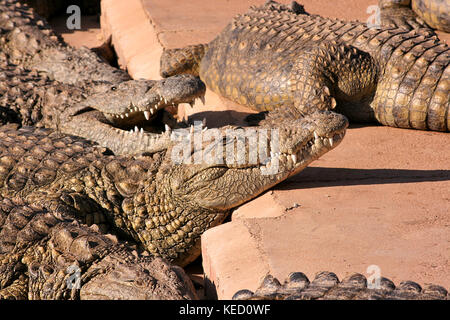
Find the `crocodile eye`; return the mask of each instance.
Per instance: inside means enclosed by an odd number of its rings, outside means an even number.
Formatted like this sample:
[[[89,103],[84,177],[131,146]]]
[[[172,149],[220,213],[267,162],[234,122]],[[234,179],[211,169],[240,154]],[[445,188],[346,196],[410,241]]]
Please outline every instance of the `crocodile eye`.
[[[118,89],[116,88],[118,87],[115,86],[111,87],[112,92],[113,91],[116,91]]]
[[[69,56],[67,59],[68,61],[72,61],[72,57]]]

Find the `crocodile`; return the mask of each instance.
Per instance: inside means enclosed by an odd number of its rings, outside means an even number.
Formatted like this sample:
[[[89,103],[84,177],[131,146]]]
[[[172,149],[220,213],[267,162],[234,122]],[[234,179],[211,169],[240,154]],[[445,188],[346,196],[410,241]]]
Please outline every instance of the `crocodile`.
[[[379,2],[381,23],[385,25],[391,24],[396,26],[410,28],[408,29],[421,28],[429,28],[429,27],[446,32],[450,32],[450,3],[446,0],[380,0]]]
[[[332,112],[310,114],[304,118],[280,122],[277,127],[237,128],[229,126],[217,129],[181,129],[180,135],[195,141],[198,132],[213,137],[219,129],[219,138],[212,140],[203,139],[196,148],[182,148],[188,152],[179,162],[176,157],[181,142],[174,140],[166,150],[137,156],[112,154],[110,150],[78,137],[66,135],[47,129],[10,124],[0,127],[0,257],[0,297],[21,298],[25,292],[28,298],[58,298],[111,297],[121,296],[122,286],[129,286],[128,297],[153,295],[151,289],[145,289],[152,272],[136,290],[129,283],[129,275],[149,271],[149,258],[138,258],[145,253],[182,267],[196,259],[200,254],[200,236],[207,229],[221,223],[233,208],[249,200],[301,170],[342,141],[348,124],[346,117]],[[248,137],[257,129],[267,128],[266,136],[262,135],[259,142],[271,141],[265,157],[250,161],[228,160],[229,150],[234,150],[234,139],[228,140],[228,130],[241,130],[242,137]],[[81,270],[81,291],[66,286],[71,275],[66,270],[73,264]],[[217,161],[185,161],[211,150],[213,145]],[[192,297],[185,292],[180,292],[182,279],[167,292],[162,289],[161,295]],[[248,138],[237,152],[247,160],[254,149]],[[114,242],[108,234],[120,239]],[[117,288],[117,293],[107,293]],[[121,256],[129,257],[122,262]],[[272,143],[276,136],[276,145]]]
[[[308,14],[301,5],[294,1],[289,7],[269,0],[265,5],[250,8],[247,13],[236,15],[217,37],[209,43],[189,46],[185,48],[164,50],[160,62],[160,73],[164,77],[182,73],[198,75],[208,88],[220,95],[237,103],[265,113],[268,118],[299,117],[317,110],[332,110],[345,114],[351,121],[366,122],[376,121],[388,126],[426,130],[449,131],[450,126],[449,97],[450,69],[450,51],[448,46],[437,38],[432,31],[422,28],[410,30],[389,26],[370,28],[363,22],[349,22]]]
[[[322,300],[450,300],[450,295],[446,289],[438,285],[428,284],[423,287],[417,283],[412,281],[403,281],[396,287],[392,281],[384,277],[380,277],[370,284],[364,275],[356,273],[351,275],[340,281],[334,272],[323,271],[316,274],[312,283],[303,272],[294,272],[290,273],[282,285],[278,279],[269,274],[265,276],[257,290],[253,292],[247,289],[240,290],[233,295],[232,300],[313,300],[319,299]]]
[[[75,84],[87,81],[103,81],[114,83],[130,80],[130,76],[123,70],[111,66],[86,46],[76,49],[65,43],[61,36],[55,33],[51,26],[28,5],[12,0],[0,0],[0,45],[2,49],[0,55],[0,62],[23,66],[26,69],[46,72],[48,76],[54,80],[64,83]]]
[[[82,86],[62,83],[51,79],[44,73],[24,69],[19,66],[8,65],[0,69],[0,122],[50,128],[67,134],[76,135],[94,141],[118,154],[137,154],[163,150],[169,141],[172,128],[179,126],[176,117],[178,103],[192,103],[197,97],[201,99],[205,91],[205,85],[196,77],[183,75],[160,80],[130,80],[114,84],[108,82],[92,83],[85,82]],[[166,134],[158,135],[161,131]]]
[[[136,300],[153,299],[177,300],[186,299],[193,300],[198,298],[192,283],[182,268],[169,263],[164,258],[140,254],[131,246],[109,233],[101,233],[96,225],[86,226],[74,219],[63,215],[56,211],[50,211],[38,205],[29,205],[18,199],[12,200],[2,198],[0,202],[1,230],[2,237],[15,237],[17,243],[14,249],[9,249],[11,238],[0,239],[0,300],[48,300],[77,299],[92,300],[107,299]],[[15,224],[11,223],[16,218]]]
[[[53,32],[45,20],[36,15],[32,9],[18,2],[8,1],[0,1],[0,77],[2,81],[0,85],[0,123],[14,122],[23,125],[30,125],[54,129],[64,133],[80,136],[96,142],[118,154],[135,154],[158,151],[164,148],[170,135],[171,128],[177,125],[176,115],[178,103],[192,103],[198,98],[202,99],[205,92],[205,85],[196,77],[183,75],[160,80],[132,80],[125,71],[112,67],[87,48],[76,49],[69,46]],[[164,137],[154,134],[170,129]],[[139,131],[139,135],[129,133]]]

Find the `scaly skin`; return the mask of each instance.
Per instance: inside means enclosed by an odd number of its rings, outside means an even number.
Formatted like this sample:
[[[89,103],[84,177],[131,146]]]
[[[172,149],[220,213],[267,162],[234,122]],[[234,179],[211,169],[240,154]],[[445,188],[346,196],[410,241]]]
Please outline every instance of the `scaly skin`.
[[[98,143],[110,149],[117,154],[136,154],[159,151],[167,147],[167,135],[160,139],[146,130],[155,129],[155,122],[173,126],[177,123],[173,116],[179,103],[190,103],[204,95],[205,88],[203,83],[193,76],[174,77],[158,81],[148,80],[131,80],[124,71],[114,68],[104,62],[94,53],[86,48],[74,49],[67,45],[54,34],[45,21],[26,6],[16,2],[2,0],[0,4],[0,76],[2,81],[0,85],[0,119],[2,123],[15,122],[24,125],[33,125],[55,129],[68,134],[77,135]],[[144,129],[138,140],[128,135],[129,130]]]
[[[427,28],[429,27],[450,33],[450,3],[446,0],[380,0],[379,4],[381,11],[381,19],[383,24],[391,24],[400,27],[405,27],[410,29],[419,28]]]
[[[171,105],[185,102],[189,102],[204,94],[205,88],[203,83],[195,77],[183,75],[157,81],[147,80],[131,80],[115,84],[104,82],[93,82],[80,87],[76,85],[61,83],[50,79],[44,74],[40,74],[35,71],[29,71],[17,66],[7,66],[0,70],[0,112],[0,119],[2,123],[18,123],[22,125],[30,125],[55,129],[61,132],[86,138],[112,150],[116,154],[139,154],[147,152],[156,152],[166,148],[170,137],[170,130],[163,135],[158,135],[154,133],[164,129],[164,123],[174,128],[177,124],[172,114],[177,108]],[[130,130],[134,132],[136,128],[140,135],[130,134]],[[170,112],[165,111],[170,108]]]
[[[75,49],[68,45],[58,36],[54,32],[45,20],[38,15],[28,6],[19,2],[10,0],[0,0],[0,45],[2,49],[0,56],[0,61],[21,66],[28,69],[46,72],[50,78],[63,83],[78,84],[88,81],[103,81],[114,83],[130,80],[130,76],[124,71],[110,66],[89,49],[85,48]]]
[[[261,283],[260,287],[254,293],[249,290],[241,290],[235,293],[232,299],[239,300],[260,300],[264,299],[289,300],[313,300],[317,299],[324,300],[441,300],[450,298],[447,290],[440,286],[428,284],[423,288],[417,283],[410,281],[403,281],[397,288],[392,281],[384,277],[380,278],[378,287],[368,289],[367,280],[362,274],[354,274],[346,278],[340,282],[337,276],[331,272],[320,272],[316,275],[314,280],[310,282],[306,275],[300,272],[295,272],[290,274],[283,284],[271,275],[266,276]]]
[[[168,76],[184,72],[195,74],[197,69],[200,77],[210,89],[227,98],[256,110],[296,114],[307,114],[316,110],[334,109],[345,114],[351,120],[366,122],[376,120],[385,125],[396,127],[448,131],[450,127],[449,98],[450,72],[450,49],[425,29],[409,30],[394,27],[370,28],[359,22],[348,22],[306,14],[301,6],[295,3],[290,8],[272,1],[263,6],[251,8],[247,13],[236,16],[228,26],[209,44],[193,46],[182,49],[165,50],[161,59],[161,75]]]
[[[261,158],[255,163],[208,163],[190,164],[172,162],[173,154],[179,151],[175,142],[166,150],[138,157],[110,155],[107,150],[82,139],[63,135],[48,130],[29,127],[18,129],[10,124],[0,127],[0,234],[0,297],[23,297],[23,292],[28,292],[28,298],[52,298],[103,297],[113,298],[121,295],[127,284],[130,292],[124,296],[133,298],[153,295],[152,289],[146,289],[147,280],[136,284],[137,288],[127,282],[131,274],[145,273],[152,261],[142,256],[141,252],[149,252],[152,256],[161,257],[183,267],[200,255],[200,236],[207,229],[221,223],[233,208],[251,199],[290,176],[302,170],[310,163],[339,144],[343,137],[348,123],[345,117],[335,113],[327,112],[313,114],[302,119],[278,122],[278,152],[272,144],[268,150],[273,152],[268,163]],[[66,269],[74,263],[79,265],[85,281],[80,292],[69,290],[66,286],[69,275]],[[168,291],[160,290],[156,296],[192,297],[185,292],[182,296],[179,281]],[[211,145],[205,140],[199,148],[193,149],[189,155],[194,157]],[[248,140],[242,145],[246,160],[253,148]],[[214,142],[226,151],[227,140],[219,139]],[[106,232],[117,234],[122,240],[116,244]],[[278,160],[278,169],[269,175],[267,170],[273,167]],[[129,253],[133,242],[139,254]],[[220,128],[222,134],[232,127]],[[274,128],[267,128],[269,138]],[[109,269],[115,267],[120,276]],[[77,231],[71,232],[71,222]],[[28,291],[22,288],[28,282]],[[129,257],[123,262],[121,256]],[[256,130],[252,127],[241,130]]]
[[[96,225],[88,227],[67,216],[65,210],[51,211],[36,204],[29,205],[20,200],[1,199],[0,217],[2,217],[0,225],[2,238],[0,242],[0,299],[24,300],[65,299],[198,299],[190,279],[181,268],[170,264],[162,258],[139,254],[128,244],[118,240],[115,235],[100,233]],[[79,276],[79,286],[76,286],[76,272]]]

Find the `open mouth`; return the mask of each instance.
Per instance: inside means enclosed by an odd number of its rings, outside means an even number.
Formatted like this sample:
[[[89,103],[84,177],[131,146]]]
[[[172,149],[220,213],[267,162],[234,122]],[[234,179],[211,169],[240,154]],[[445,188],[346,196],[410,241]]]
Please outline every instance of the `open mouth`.
[[[278,153],[271,152],[270,157],[268,157],[265,164],[260,168],[264,170],[272,169],[274,165],[278,166],[280,162],[286,165],[288,169],[295,168],[301,168],[318,158],[328,151],[336,147],[341,142],[345,135],[345,130],[333,134],[331,137],[320,136],[314,131],[310,139],[305,142],[301,146],[296,152],[291,154],[278,152]]]
[[[236,149],[234,143],[227,145],[215,150],[212,154],[216,155],[219,152],[224,152],[222,157],[218,157],[220,161],[213,165],[215,167],[225,167],[239,169],[259,168],[263,174],[275,174],[279,173],[279,168],[283,171],[292,171],[294,174],[330,150],[336,147],[343,140],[346,131],[344,127],[343,129],[323,136],[314,131],[310,133],[308,137],[300,142],[300,144],[294,147],[287,147],[293,152],[274,152],[273,149],[280,149],[270,143],[270,155],[258,154],[258,161],[250,160],[250,155],[254,150],[246,149],[243,153]],[[208,155],[217,145],[214,143],[204,149]],[[191,158],[188,163],[192,163],[196,159]],[[229,145],[231,147],[230,152],[228,149]],[[258,148],[261,146],[253,146]],[[206,128],[204,130],[211,130]]]
[[[163,109],[171,114],[176,118],[179,103],[175,102],[171,102],[171,103],[161,96],[159,96],[156,103],[143,108],[138,107],[131,104],[124,112],[120,113],[106,113],[105,116],[113,122],[118,124],[129,123],[133,124],[138,123],[142,123],[145,121],[150,121],[154,119],[159,111]],[[187,102],[193,108],[196,99],[200,99],[204,105],[205,103],[204,96],[199,96],[191,101]]]
[[[105,113],[103,114],[109,124],[116,129],[127,131],[131,133],[162,133],[173,128],[180,122],[181,122],[178,116],[178,107],[180,103],[176,102],[170,102],[160,96],[157,103],[144,107],[144,108],[135,106],[131,104],[126,110],[120,113]],[[200,99],[204,105],[204,96],[199,96],[188,102],[181,102],[186,103],[193,107],[197,99]]]
[[[168,126],[171,128],[179,122],[178,115],[178,106],[182,103],[188,103],[192,108],[198,98],[205,104],[204,96],[206,89],[205,84],[197,77],[189,75],[180,75],[156,81],[152,80],[132,80],[109,86],[98,86],[96,93],[90,96],[69,112],[75,115],[85,114],[91,111],[98,111],[89,113],[102,122],[116,129],[134,133],[138,132],[160,133]]]

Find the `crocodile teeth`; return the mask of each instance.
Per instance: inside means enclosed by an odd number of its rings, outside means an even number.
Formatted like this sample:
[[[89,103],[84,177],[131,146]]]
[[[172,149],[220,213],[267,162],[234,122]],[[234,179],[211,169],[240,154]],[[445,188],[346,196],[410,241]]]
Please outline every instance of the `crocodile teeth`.
[[[122,113],[120,116],[121,119],[124,119],[124,115]]]
[[[333,147],[333,138],[329,138],[328,140],[331,147],[332,145]]]
[[[337,103],[335,99],[333,97],[331,100],[331,108],[334,109],[337,105]]]
[[[125,117],[128,117],[130,115],[127,113],[125,113]]]
[[[205,97],[204,96],[200,96],[200,99],[203,105],[205,105]]]
[[[314,138],[317,139],[319,138],[319,134],[318,136],[317,132],[314,131]]]
[[[139,130],[140,129],[136,126],[135,125],[134,132],[138,132]]]
[[[189,105],[191,106],[192,109],[194,106],[194,102],[192,101],[190,103],[189,101]]]
[[[294,154],[292,154],[291,157],[292,160],[295,164],[297,161],[297,156]]]
[[[165,131],[170,132],[171,130],[171,129],[166,123],[165,125]]]
[[[150,119],[150,115],[149,111],[144,111],[144,115],[146,120],[149,120]]]
[[[150,112],[153,116],[154,110],[154,109],[150,109]]]

